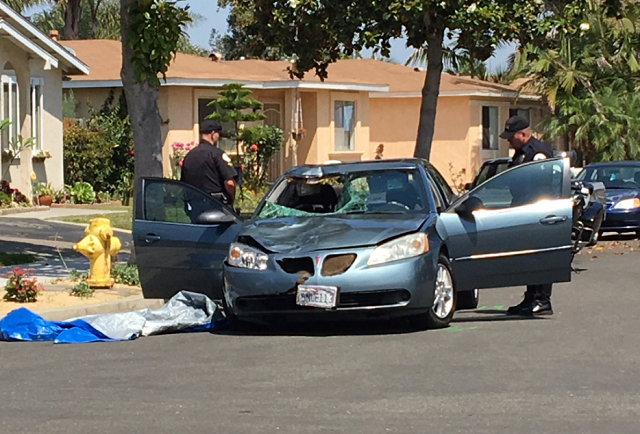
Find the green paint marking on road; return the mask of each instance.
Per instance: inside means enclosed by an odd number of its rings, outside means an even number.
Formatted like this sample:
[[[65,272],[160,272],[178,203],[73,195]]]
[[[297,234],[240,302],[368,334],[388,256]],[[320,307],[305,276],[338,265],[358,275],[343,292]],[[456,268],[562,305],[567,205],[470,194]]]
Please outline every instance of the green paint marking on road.
[[[442,330],[452,332],[464,331],[477,329],[477,326],[462,327],[460,326],[453,326]]]
[[[481,306],[480,306],[475,309],[477,310],[483,310],[487,308],[487,306],[483,306],[485,305]]]
[[[495,307],[494,305],[492,309],[497,310],[501,310],[505,307],[502,305],[496,305]]]

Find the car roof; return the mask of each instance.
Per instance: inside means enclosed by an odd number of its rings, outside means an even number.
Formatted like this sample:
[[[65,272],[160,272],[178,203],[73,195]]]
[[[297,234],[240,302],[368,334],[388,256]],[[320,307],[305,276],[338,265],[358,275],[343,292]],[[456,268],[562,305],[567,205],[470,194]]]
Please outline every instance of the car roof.
[[[640,166],[640,161],[613,161],[611,162],[603,162],[591,163],[584,167],[587,168],[598,167],[617,166],[634,166],[632,167]]]
[[[418,158],[406,158],[402,159],[371,160],[345,163],[313,165],[303,165],[294,167],[285,172],[284,176],[295,177],[321,177],[356,172],[382,170],[400,170],[415,169],[424,164],[429,164],[426,160]]]
[[[484,165],[485,164],[504,163],[508,163],[512,161],[512,159],[508,157],[499,157],[501,158],[496,158],[487,160],[482,164]]]

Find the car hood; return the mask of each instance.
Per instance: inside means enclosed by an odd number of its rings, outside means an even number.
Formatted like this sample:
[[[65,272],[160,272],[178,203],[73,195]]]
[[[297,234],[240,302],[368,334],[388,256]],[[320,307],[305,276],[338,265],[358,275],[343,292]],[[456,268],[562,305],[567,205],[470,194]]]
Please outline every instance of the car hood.
[[[425,215],[414,216],[400,214],[396,215],[362,215],[322,217],[287,217],[259,220],[246,224],[239,234],[239,238],[250,237],[262,246],[272,252],[282,253],[311,251],[375,245],[387,239],[408,233],[417,231],[426,219]]]
[[[606,188],[606,203],[616,203],[622,200],[636,197],[640,197],[640,190],[636,189],[616,189]]]

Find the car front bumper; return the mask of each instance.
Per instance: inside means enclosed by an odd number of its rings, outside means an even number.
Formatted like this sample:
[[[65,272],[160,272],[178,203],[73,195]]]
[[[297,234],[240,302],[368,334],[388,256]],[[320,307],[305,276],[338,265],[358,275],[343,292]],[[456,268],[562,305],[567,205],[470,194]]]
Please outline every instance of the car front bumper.
[[[640,229],[640,209],[630,210],[614,210],[611,209],[607,210],[605,219],[602,223],[601,227],[601,231],[634,231]]]
[[[224,294],[227,307],[240,319],[249,320],[276,315],[299,316],[310,317],[316,315],[326,319],[329,315],[335,318],[356,317],[360,314],[383,314],[389,316],[401,316],[424,312],[433,305],[433,299],[437,261],[437,254],[429,252],[421,256],[370,267],[366,263],[372,248],[361,248],[341,251],[327,251],[296,255],[296,257],[310,257],[314,264],[313,276],[302,278],[300,274],[285,271],[277,262],[286,258],[291,259],[292,255],[270,255],[268,270],[262,271],[224,266]],[[339,288],[337,307],[330,309],[324,309],[296,305],[297,288],[299,284],[311,285],[332,286]],[[329,256],[335,256],[343,254],[356,254],[356,259],[344,273],[326,277],[321,270],[324,260]]]

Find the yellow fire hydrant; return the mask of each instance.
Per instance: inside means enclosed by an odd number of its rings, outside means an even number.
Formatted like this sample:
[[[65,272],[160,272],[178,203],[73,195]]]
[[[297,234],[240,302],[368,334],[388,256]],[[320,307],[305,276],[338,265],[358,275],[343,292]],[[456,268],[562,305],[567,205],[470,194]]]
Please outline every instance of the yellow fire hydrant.
[[[113,235],[113,231],[110,225],[110,220],[105,218],[96,218],[91,220],[85,231],[85,237],[72,246],[73,250],[78,252],[90,259],[90,267],[87,280],[87,284],[92,288],[111,288],[114,284],[114,280],[110,277],[111,263],[111,257],[119,252],[121,248],[121,242],[119,238]]]

